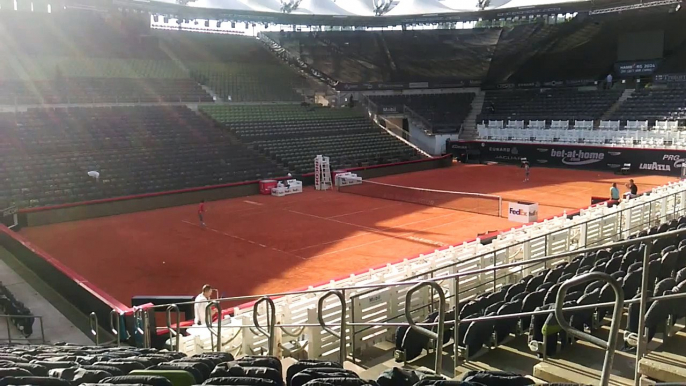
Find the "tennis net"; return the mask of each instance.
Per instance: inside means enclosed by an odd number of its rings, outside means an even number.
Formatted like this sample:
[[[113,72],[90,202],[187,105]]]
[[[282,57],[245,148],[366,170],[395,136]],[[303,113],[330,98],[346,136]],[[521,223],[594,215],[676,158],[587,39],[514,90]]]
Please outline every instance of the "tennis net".
[[[405,202],[434,207],[497,216],[501,216],[502,196],[464,192],[449,191],[403,186],[371,181],[350,179],[346,184],[345,177],[341,177],[343,184],[339,184],[338,189],[341,192],[382,199]]]

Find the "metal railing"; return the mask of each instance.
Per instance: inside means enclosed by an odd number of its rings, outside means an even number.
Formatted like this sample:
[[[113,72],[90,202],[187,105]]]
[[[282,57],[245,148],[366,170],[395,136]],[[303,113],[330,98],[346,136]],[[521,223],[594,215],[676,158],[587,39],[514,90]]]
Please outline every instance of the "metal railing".
[[[613,303],[599,303],[588,305],[563,308],[557,303],[555,309],[457,320],[453,322],[415,323],[407,311],[408,321],[404,323],[347,323],[343,321],[337,325],[342,328],[346,326],[381,326],[392,327],[407,326],[413,328],[424,326],[438,327],[464,323],[526,317],[554,313],[560,316],[562,311],[575,311],[619,304],[626,305],[634,303],[640,303],[645,304],[649,301],[660,299],[685,298],[686,294],[667,295],[655,297],[649,297],[647,291],[642,291],[641,298],[624,301],[621,293]],[[645,244],[643,262],[647,266],[651,251],[650,242],[657,239],[682,235],[686,233],[686,228],[673,231],[597,246],[543,257],[521,262],[515,262],[501,265],[498,269],[507,269],[533,263],[540,263],[550,260],[598,251],[598,250],[639,244]],[[424,286],[431,286],[439,295],[439,314],[445,314],[445,297],[440,295],[444,292],[436,282],[453,279],[457,288],[459,288],[459,278],[493,270],[489,267],[448,275],[438,276],[428,280],[395,282],[396,283],[361,285],[349,287],[337,288],[335,292],[342,296],[343,291],[350,291],[362,289],[376,289],[400,286],[414,286],[405,297],[409,300],[413,292]],[[594,273],[588,273],[572,279],[559,290],[563,295],[566,289],[583,282],[594,280],[610,281],[604,276],[599,276]],[[320,327],[324,329],[331,328],[330,324],[324,323],[320,320],[319,324],[308,324],[302,323],[290,325],[281,325],[281,327]],[[323,307],[324,299],[332,294],[331,290],[309,290],[299,292],[314,294],[325,292],[328,294],[320,298],[319,304]],[[284,295],[289,293],[277,293],[259,296],[264,300]],[[645,331],[644,321],[645,307],[641,307],[640,316],[643,325],[639,327],[639,331]],[[260,323],[253,325],[243,325],[242,328],[261,328]],[[637,351],[638,357],[642,356],[646,349],[640,346]],[[255,298],[256,296],[235,297],[230,300],[243,300],[247,298]],[[643,269],[643,278],[647,283],[648,277],[648,269]],[[437,339],[439,333],[425,334],[432,339]],[[266,336],[273,336],[273,329],[264,332]],[[588,339],[588,335],[576,335],[581,339]],[[216,306],[218,302],[211,302],[207,307]],[[563,328],[569,326],[562,320],[560,323]],[[601,344],[599,340],[591,340],[592,343]],[[617,288],[613,284],[613,288],[617,294]],[[257,302],[254,308],[260,307]],[[320,307],[317,312],[323,312]],[[614,317],[618,315],[615,309]]]
[[[340,340],[339,357],[341,361],[349,358],[346,331],[349,327],[353,337],[355,327],[368,327],[385,328],[407,326],[436,341],[436,372],[440,371],[440,361],[442,354],[442,344],[446,326],[453,325],[455,333],[453,341],[454,353],[458,352],[459,337],[457,328],[460,324],[481,321],[528,317],[535,315],[557,313],[561,327],[571,335],[608,348],[614,346],[621,308],[615,306],[611,336],[608,342],[604,342],[570,329],[560,312],[611,306],[624,305],[640,302],[639,321],[639,335],[636,359],[637,363],[645,353],[645,317],[648,301],[660,298],[649,298],[647,293],[649,255],[652,241],[660,238],[673,237],[686,233],[686,228],[674,231],[606,244],[590,246],[551,255],[444,275],[437,275],[426,278],[406,280],[381,284],[377,283],[339,287],[334,290],[328,289],[316,289],[294,292],[275,293],[257,296],[243,296],[220,299],[208,305],[207,310],[212,306],[220,308],[222,301],[245,301],[259,299],[253,306],[253,325],[241,324],[239,329],[255,329],[269,339],[268,354],[274,354],[275,318],[274,298],[289,295],[316,295],[324,293],[317,303],[318,323],[306,323],[278,324],[281,329],[290,327],[303,328],[319,328],[331,334]],[[643,263],[643,284],[640,299],[624,301],[622,293],[616,291],[617,297],[615,302],[563,308],[559,296],[555,309],[461,320],[456,316],[455,321],[445,321],[446,299],[445,292],[439,282],[452,281],[453,285],[451,297],[455,298],[455,304],[460,304],[460,278],[481,273],[493,272],[493,282],[501,278],[495,274],[497,270],[509,272],[513,268],[542,264],[547,267],[549,262],[604,249],[639,244],[645,243]],[[360,291],[378,291],[386,288],[412,286],[406,295],[405,315],[407,322],[351,322],[347,320],[354,312],[354,308],[349,315],[345,294]],[[415,323],[412,314],[412,294],[424,287],[429,287],[438,297],[437,303],[439,314],[438,323]],[[341,317],[338,323],[326,322],[322,315],[326,299],[335,294],[341,301]],[[683,214],[683,208],[677,209],[676,201],[670,213],[664,212],[654,217],[651,212],[645,220],[635,224],[632,228],[646,228],[655,223]],[[180,334],[179,322],[173,327],[169,313],[176,308],[163,304],[168,313],[167,326],[170,330],[170,338],[176,338],[176,349],[179,348],[178,338]],[[573,279],[559,292],[564,295],[566,288],[590,280],[610,280],[596,275],[584,275]],[[612,365],[613,350],[608,350],[601,378],[601,385],[607,384],[607,374]],[[268,324],[266,329],[260,324],[258,308],[262,304],[268,305]],[[217,338],[216,350],[221,350],[221,321],[215,330],[208,324],[212,336]],[[630,232],[627,230],[616,233],[612,238]],[[436,302],[432,295],[430,304],[421,307],[431,306]],[[145,314],[136,316],[145,323]],[[455,368],[457,368],[459,357],[455,355]],[[335,332],[331,327],[338,327],[340,332]],[[640,379],[636,365],[636,380]],[[429,326],[434,327],[435,331],[424,328]],[[486,255],[495,254],[494,250]]]
[[[40,335],[41,343],[45,344],[46,342],[44,329],[43,316],[27,315],[0,315],[0,319],[1,318],[5,319],[6,325],[7,337],[0,340],[5,341],[8,345],[17,344],[29,344],[33,343],[31,338],[26,336],[20,337],[17,336],[13,337],[14,323],[12,323],[12,319],[37,319],[39,323],[40,331]],[[19,331],[20,335],[23,332]]]
[[[419,121],[423,127],[425,131],[430,132],[428,133],[433,133],[433,127],[431,123],[431,122],[416,112],[406,105],[403,106],[404,112],[409,118]]]

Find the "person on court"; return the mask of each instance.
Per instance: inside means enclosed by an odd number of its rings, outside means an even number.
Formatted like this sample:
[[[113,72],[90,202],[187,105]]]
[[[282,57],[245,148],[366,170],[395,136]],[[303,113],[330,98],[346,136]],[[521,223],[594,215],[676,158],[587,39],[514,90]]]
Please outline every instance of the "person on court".
[[[632,198],[636,197],[638,192],[638,188],[633,179],[630,179],[626,186],[630,191],[628,192],[627,193],[628,198]]]
[[[203,199],[199,205],[198,210],[198,215],[201,227],[205,227],[206,225],[204,221],[205,205],[205,200]]]
[[[615,201],[619,201],[620,199],[620,193],[616,183],[612,183],[612,187],[610,189],[610,194],[611,200]]]
[[[528,162],[525,162],[524,164],[525,174],[525,178],[523,182],[528,182],[529,180],[530,171],[530,167]]]
[[[206,284],[202,288],[202,290],[200,294],[196,296],[195,300],[194,309],[194,320],[196,325],[206,326],[209,321],[210,324],[212,320],[206,320],[206,307],[210,304],[210,300],[213,289],[211,286]],[[211,313],[212,317],[218,312],[213,307]]]

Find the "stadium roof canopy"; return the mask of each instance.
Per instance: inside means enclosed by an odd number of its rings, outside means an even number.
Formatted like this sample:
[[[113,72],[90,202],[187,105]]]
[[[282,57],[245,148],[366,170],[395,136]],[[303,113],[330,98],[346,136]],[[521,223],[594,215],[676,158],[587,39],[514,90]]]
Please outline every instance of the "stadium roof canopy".
[[[265,12],[272,13],[283,13],[283,6],[290,6],[294,8],[290,14],[345,16],[376,16],[375,9],[389,3],[383,0],[304,0],[298,1],[288,0],[192,0],[187,3],[187,7],[229,10]],[[475,12],[480,10],[478,0],[395,0],[393,6],[382,16],[397,16],[418,15],[440,13]],[[563,3],[579,2],[579,0],[492,0],[486,9],[527,7]],[[165,3],[177,4],[177,0],[154,0]]]
[[[120,8],[130,10],[141,10],[155,14],[173,16],[189,19],[201,19],[301,25],[356,26],[381,27],[413,24],[470,21],[481,19],[500,19],[516,17],[539,16],[579,12],[588,12],[595,9],[611,6],[638,4],[642,0],[463,0],[110,0],[112,4]],[[88,0],[65,0],[73,3],[94,4]]]

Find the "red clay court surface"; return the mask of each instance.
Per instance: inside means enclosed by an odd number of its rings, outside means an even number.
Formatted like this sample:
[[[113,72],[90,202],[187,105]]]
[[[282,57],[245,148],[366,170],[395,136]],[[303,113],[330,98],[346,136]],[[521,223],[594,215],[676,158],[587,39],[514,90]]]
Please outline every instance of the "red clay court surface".
[[[253,196],[206,203],[206,230],[198,226],[197,205],[178,207],[23,229],[21,234],[98,287],[126,305],[134,295],[194,295],[205,282],[216,286],[226,297],[293,290],[418,255],[451,244],[458,244],[488,231],[503,230],[522,225],[498,217],[359,196],[331,191],[320,192],[308,187],[304,193],[285,197]],[[434,189],[453,190],[502,195],[505,215],[508,201],[525,200],[539,203],[539,218],[546,218],[589,206],[591,196],[608,197],[611,182],[617,182],[622,192],[628,178],[607,173],[554,169],[532,169],[530,183],[523,183],[523,170],[514,166],[456,165],[450,168],[385,177],[374,181]],[[662,176],[632,176],[642,192],[676,179]]]

